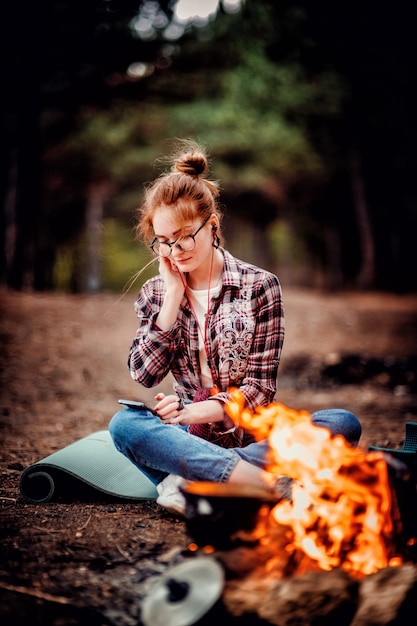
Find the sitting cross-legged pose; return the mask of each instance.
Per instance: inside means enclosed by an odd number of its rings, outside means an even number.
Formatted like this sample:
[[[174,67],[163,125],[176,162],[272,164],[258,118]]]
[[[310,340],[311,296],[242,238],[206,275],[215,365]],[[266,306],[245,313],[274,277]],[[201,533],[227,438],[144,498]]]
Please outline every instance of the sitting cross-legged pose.
[[[238,388],[244,397],[246,407],[253,411],[274,401],[277,388],[278,369],[284,337],[284,315],[280,282],[274,274],[232,256],[222,245],[221,223],[222,215],[218,202],[219,192],[217,183],[207,178],[208,162],[205,149],[191,142],[180,142],[171,170],[146,187],[143,203],[139,210],[137,234],[148,243],[159,262],[159,273],[142,286],[135,305],[139,326],[129,353],[129,367],[132,378],[146,388],[157,386],[170,372],[174,380],[173,394],[156,394],[153,410],[126,408],[113,415],[109,429],[116,448],[130,459],[156,486],[158,494],[157,502],[171,511],[183,512],[184,499],[178,487],[181,480],[239,483],[272,491],[277,488],[277,476],[266,470],[267,441],[255,441],[254,436],[234,423],[225,410],[231,388]],[[328,409],[312,413],[312,422],[330,430],[333,435],[342,434],[350,444],[357,445],[361,434],[361,425],[356,416],[343,409]]]

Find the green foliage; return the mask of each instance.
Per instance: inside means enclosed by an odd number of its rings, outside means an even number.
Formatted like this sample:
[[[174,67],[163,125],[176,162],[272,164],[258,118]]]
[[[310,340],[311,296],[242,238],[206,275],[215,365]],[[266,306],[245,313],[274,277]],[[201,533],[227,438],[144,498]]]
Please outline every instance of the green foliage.
[[[144,244],[135,240],[132,228],[128,228],[119,220],[112,218],[107,218],[103,220],[102,235],[102,248],[100,261],[101,269],[101,283],[100,290],[119,293],[132,291],[136,294],[144,282],[154,274],[157,268],[155,263],[149,263],[153,257]],[[57,253],[53,271],[53,286],[56,291],[69,292],[82,290],[80,283],[86,272],[84,258],[83,237],[77,242],[61,246]]]
[[[153,257],[142,243],[135,240],[132,230],[127,229],[116,220],[109,218],[103,221],[103,246],[102,269],[103,289],[116,292],[127,291],[138,292],[142,284],[156,272],[157,268],[156,262],[146,269],[144,269]]]
[[[295,179],[303,175],[321,177],[325,168],[322,157],[310,140],[307,126],[311,115],[321,110],[322,114],[335,114],[340,96],[336,83],[328,76],[322,85],[308,83],[299,67],[278,67],[257,51],[249,51],[240,65],[223,76],[221,91],[212,99],[202,98],[175,103],[168,108],[165,103],[144,103],[139,106],[119,103],[107,111],[97,112],[87,111],[79,121],[79,132],[72,140],[73,149],[89,152],[92,163],[92,168],[96,175],[109,177],[118,189],[131,186],[140,187],[141,183],[154,177],[155,173],[152,163],[158,155],[166,151],[166,139],[177,137],[193,137],[206,143],[215,159],[216,172],[226,185],[242,186],[246,188],[260,188],[272,175]]]
[[[306,249],[305,243],[292,228],[288,221],[280,220],[276,220],[271,226],[269,231],[270,239],[270,245],[273,252],[273,257],[278,267],[292,266],[306,263],[309,259],[309,255]]]
[[[129,233],[134,208],[139,204],[144,184],[160,172],[152,166],[156,158],[166,153],[169,139],[186,136],[206,144],[213,159],[213,173],[235,203],[233,211],[238,214],[240,196],[246,192],[257,199],[242,216],[262,231],[274,210],[261,223],[262,194],[276,210],[279,223],[276,248],[302,262],[307,251],[317,259],[323,247],[325,229],[339,234],[341,255],[355,256],[355,266],[360,265],[359,245],[351,245],[352,233],[359,231],[351,191],[351,149],[360,154],[360,174],[379,251],[381,276],[415,265],[410,224],[416,221],[412,167],[414,110],[407,94],[412,56],[409,52],[412,23],[404,13],[380,6],[377,12],[365,4],[358,11],[348,3],[245,0],[240,13],[227,16],[223,11],[202,29],[187,26],[184,36],[174,42],[163,41],[165,25],[155,29],[155,38],[143,41],[128,28],[137,10],[156,16],[160,6],[170,20],[173,3],[120,1],[116,14],[110,14],[98,0],[81,23],[76,49],[72,46],[83,2],[50,4],[64,12],[56,25],[53,12],[43,9],[37,19],[36,37],[53,36],[47,57],[33,67],[43,69],[47,78],[38,77],[44,95],[42,137],[47,148],[43,163],[51,169],[46,173],[45,198],[55,214],[70,215],[68,208],[85,206],[91,183],[105,182],[109,191],[105,211],[103,264],[106,288],[119,289],[143,263]],[[50,220],[42,235],[56,256],[54,279],[61,289],[72,284],[80,262],[80,243],[72,243],[83,222],[81,211],[73,229],[60,227],[64,220],[54,218],[64,234],[59,237]],[[144,63],[149,70],[141,79],[128,78],[126,70],[133,62]],[[25,88],[25,103],[36,103],[18,71],[11,72]],[[61,100],[60,112],[54,102],[58,93]]]
[[[235,17],[224,16],[206,30],[213,36],[203,44],[198,42],[198,30],[195,38],[188,34],[177,64],[181,68],[181,59],[188,59],[192,51],[190,71],[175,69],[160,73],[148,79],[149,86],[153,88],[155,98],[138,103],[117,102],[105,111],[85,110],[79,120],[80,133],[71,142],[94,157],[93,171],[109,175],[119,187],[152,178],[151,165],[159,146],[164,153],[163,141],[173,137],[192,137],[206,142],[215,158],[218,173],[226,184],[255,188],[260,187],[272,176],[292,178],[323,176],[327,166],[322,154],[312,140],[309,129],[312,122],[317,126],[318,120],[338,115],[343,97],[342,85],[334,73],[327,71],[313,77],[296,61],[276,63],[266,53],[266,44],[274,34],[271,24],[272,14],[268,3],[263,8],[252,31]],[[206,65],[210,62],[209,49],[215,53],[217,45],[233,52],[233,66],[229,59],[209,72]],[[223,30],[226,22],[231,29],[233,21],[242,28],[233,37]],[[252,39],[242,43],[243,32]],[[196,54],[200,60],[201,66],[195,67]],[[206,58],[201,58],[201,50],[206,50]]]
[[[216,166],[225,184],[241,185],[245,187],[259,187],[272,175],[280,174],[294,176],[303,172],[320,171],[320,162],[319,158],[300,129],[288,122],[277,112],[266,111],[261,114],[255,107],[241,107],[236,101],[225,99],[215,101],[200,101],[174,107],[170,113],[173,126],[185,136],[201,137],[209,146],[216,162]]]
[[[88,157],[92,178],[109,180],[112,192],[107,203],[104,229],[103,270],[103,288],[118,291],[146,262],[137,258],[138,245],[130,241],[127,223],[133,217],[133,210],[140,202],[143,184],[159,173],[152,165],[156,158],[167,151],[167,140],[176,137],[190,137],[207,144],[214,162],[214,175],[220,179],[224,188],[239,190],[259,190],[259,194],[275,179],[287,195],[294,184],[300,186],[303,181],[320,180],[326,177],[326,164],[323,156],[311,140],[309,130],[310,119],[337,115],[343,93],[338,81],[331,73],[324,74],[322,81],[311,80],[297,63],[277,65],[269,59],[260,43],[240,52],[238,65],[218,71],[217,87],[210,98],[207,91],[200,97],[180,99],[169,106],[158,98],[138,104],[118,101],[106,110],[83,109],[78,118],[78,131],[68,144],[69,151]],[[65,283],[61,251],[58,260],[60,284]],[[170,78],[175,81],[178,76],[174,71]],[[169,80],[163,84],[165,89],[170,88]],[[279,250],[286,248],[281,240]],[[203,76],[205,71],[202,67],[199,72]]]
[[[165,131],[164,118],[159,108],[144,104],[140,105],[118,102],[107,110],[87,110],[82,112],[78,119],[78,132],[73,135],[68,145],[69,150],[80,151],[89,155],[93,177],[103,176],[113,181],[117,188],[133,181],[142,180],[150,173],[152,161],[155,155],[154,141],[156,137],[163,136]]]
[[[69,246],[62,246],[58,249],[52,274],[53,287],[55,291],[64,292],[68,292],[72,291],[71,287],[74,273],[74,256],[73,247]]]

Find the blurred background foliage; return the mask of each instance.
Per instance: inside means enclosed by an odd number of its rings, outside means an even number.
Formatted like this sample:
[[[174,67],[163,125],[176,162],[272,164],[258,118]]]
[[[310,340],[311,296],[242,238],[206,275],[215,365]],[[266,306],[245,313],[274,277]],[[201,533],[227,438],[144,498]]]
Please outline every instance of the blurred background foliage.
[[[417,213],[414,168],[415,96],[412,88],[414,40],[410,7],[401,0],[394,6],[369,2],[284,0],[45,0],[41,3],[20,2],[4,7],[2,25],[2,83],[0,190],[2,201],[2,233],[1,282],[10,288],[83,292],[124,289],[151,257],[143,243],[134,241],[133,227],[144,184],[160,173],[155,160],[170,151],[173,138],[191,138],[207,145],[212,162],[212,177],[221,180],[225,238],[230,252],[275,271],[284,284],[333,289],[382,289],[405,293],[417,289],[416,235]],[[139,283],[155,272],[155,264],[140,276]]]

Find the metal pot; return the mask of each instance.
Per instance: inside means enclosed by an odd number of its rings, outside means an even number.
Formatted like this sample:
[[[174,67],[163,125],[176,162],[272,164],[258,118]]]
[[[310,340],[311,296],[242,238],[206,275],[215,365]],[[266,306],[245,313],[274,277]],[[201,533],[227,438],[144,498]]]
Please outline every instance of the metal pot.
[[[227,483],[199,482],[192,482],[180,488],[186,500],[185,519],[188,532],[195,543],[201,547],[209,545],[221,550],[228,549],[244,544],[252,544],[257,541],[249,535],[254,530],[261,514],[268,514],[270,510],[276,503],[276,499],[267,491],[246,486]]]

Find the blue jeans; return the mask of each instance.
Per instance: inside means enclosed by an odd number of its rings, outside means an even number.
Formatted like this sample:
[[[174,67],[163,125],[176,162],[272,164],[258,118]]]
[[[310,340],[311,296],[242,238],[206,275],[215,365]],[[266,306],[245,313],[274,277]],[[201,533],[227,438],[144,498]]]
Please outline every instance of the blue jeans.
[[[198,481],[227,482],[237,462],[242,459],[261,468],[266,467],[265,459],[269,444],[266,440],[249,444],[245,447],[226,449],[187,432],[187,427],[162,423],[160,419],[149,411],[127,408],[116,413],[110,421],[109,430],[116,448],[127,457],[156,485],[169,474],[179,475],[189,480]],[[340,409],[329,409],[312,413],[312,419],[316,425],[328,428],[333,435],[342,434],[352,446],[358,443],[362,429],[358,418],[348,411]]]

